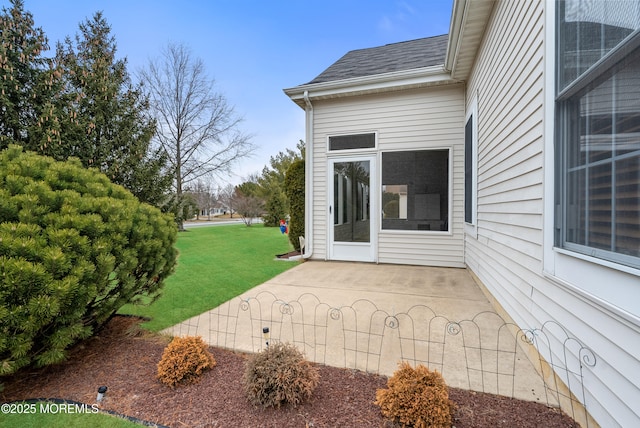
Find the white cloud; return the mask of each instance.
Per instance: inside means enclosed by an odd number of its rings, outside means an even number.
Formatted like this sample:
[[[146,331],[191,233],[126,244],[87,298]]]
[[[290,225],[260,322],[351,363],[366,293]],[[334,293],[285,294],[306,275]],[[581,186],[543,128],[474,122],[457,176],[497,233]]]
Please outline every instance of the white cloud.
[[[378,28],[382,31],[385,32],[392,32],[394,29],[394,25],[392,21],[392,19],[387,16],[383,16],[380,20],[378,24]]]
[[[402,10],[403,8],[409,15],[413,16],[416,14],[416,10],[411,5],[406,2],[403,1],[398,3],[398,4]]]

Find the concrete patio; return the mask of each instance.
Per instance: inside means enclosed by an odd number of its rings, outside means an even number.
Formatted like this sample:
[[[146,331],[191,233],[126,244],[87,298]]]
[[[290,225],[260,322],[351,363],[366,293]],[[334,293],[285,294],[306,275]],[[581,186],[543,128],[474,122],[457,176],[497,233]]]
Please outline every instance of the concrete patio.
[[[388,375],[392,374],[401,360],[424,364],[441,372],[449,385],[553,404],[557,402],[544,386],[543,380],[527,357],[525,340],[521,331],[498,316],[494,308],[468,271],[463,269],[338,262],[306,261],[212,310],[167,329],[165,333],[178,336],[199,335],[211,345],[247,352],[257,352],[266,347],[262,329],[269,326],[269,339],[295,343],[310,360],[325,364]]]

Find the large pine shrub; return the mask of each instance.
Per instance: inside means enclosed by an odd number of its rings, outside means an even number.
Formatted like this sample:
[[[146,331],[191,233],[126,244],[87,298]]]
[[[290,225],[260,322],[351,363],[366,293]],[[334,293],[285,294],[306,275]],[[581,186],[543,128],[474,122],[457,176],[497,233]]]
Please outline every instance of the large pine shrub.
[[[177,234],[174,220],[153,207],[141,203],[123,187],[112,184],[106,176],[94,170],[82,168],[79,161],[60,162],[11,146],[0,153],[0,375],[10,374],[29,364],[41,366],[59,362],[65,358],[65,351],[72,343],[91,335],[92,331],[103,324],[124,304],[157,297],[165,279],[174,269],[176,254],[174,246]]]

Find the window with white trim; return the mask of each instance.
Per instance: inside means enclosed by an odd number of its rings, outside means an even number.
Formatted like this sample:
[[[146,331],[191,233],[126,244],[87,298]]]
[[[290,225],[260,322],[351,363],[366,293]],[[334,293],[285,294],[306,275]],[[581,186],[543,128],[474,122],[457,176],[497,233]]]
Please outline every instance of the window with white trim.
[[[429,150],[388,152],[382,152],[382,230],[448,231],[449,205],[449,149],[433,149]]]
[[[568,0],[557,2],[556,87],[556,245],[561,248],[636,268],[640,268],[640,2],[625,2]]]

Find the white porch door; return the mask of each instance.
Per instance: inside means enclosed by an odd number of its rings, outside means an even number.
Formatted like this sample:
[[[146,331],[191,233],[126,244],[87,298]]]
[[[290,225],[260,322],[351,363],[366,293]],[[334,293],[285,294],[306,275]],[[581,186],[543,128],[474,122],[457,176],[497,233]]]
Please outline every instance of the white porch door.
[[[356,157],[329,159],[329,204],[328,211],[329,237],[329,259],[334,260],[375,262],[375,219],[371,219],[371,214],[376,212],[375,206],[374,182],[375,176],[375,156],[360,156]]]

